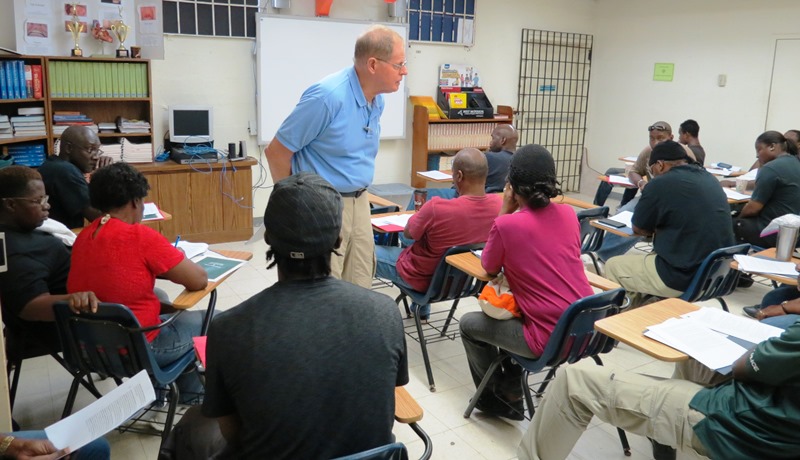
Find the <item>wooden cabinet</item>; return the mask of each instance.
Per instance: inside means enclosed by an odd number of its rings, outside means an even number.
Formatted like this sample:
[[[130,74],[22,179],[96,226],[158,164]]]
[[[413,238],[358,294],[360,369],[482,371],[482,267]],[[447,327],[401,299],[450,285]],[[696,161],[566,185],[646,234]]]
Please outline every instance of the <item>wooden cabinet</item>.
[[[207,164],[199,162],[193,165],[183,165],[170,162],[165,163],[135,164],[134,166],[146,176],[151,187],[150,193],[146,201],[153,201],[161,208],[172,215],[172,220],[156,222],[155,228],[172,241],[178,236],[187,241],[215,243],[248,240],[253,234],[252,189],[251,167],[257,164],[256,160],[248,157],[245,161],[225,162]]]
[[[427,179],[417,176],[417,172],[428,170],[428,163],[429,155],[443,152],[453,154],[462,148],[473,147],[483,150],[488,148],[491,132],[498,123],[512,123],[513,117],[513,112],[510,106],[498,106],[497,111],[499,118],[487,119],[453,119],[429,120],[427,108],[420,106],[414,106],[414,112],[412,142],[411,186],[415,188],[425,188]]]

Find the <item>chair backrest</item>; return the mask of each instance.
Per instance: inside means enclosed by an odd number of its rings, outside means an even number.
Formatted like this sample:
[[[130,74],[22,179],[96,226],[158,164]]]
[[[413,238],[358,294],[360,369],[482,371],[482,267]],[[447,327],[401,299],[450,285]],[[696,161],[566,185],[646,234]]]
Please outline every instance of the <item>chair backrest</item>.
[[[577,213],[577,217],[580,224],[581,250],[582,253],[593,252],[598,250],[602,244],[605,231],[590,225],[591,220],[607,218],[609,213],[609,209],[606,205],[601,207],[593,208],[582,210]]]
[[[546,345],[541,357],[537,360],[543,364],[552,367],[558,366],[565,363],[573,363],[581,359],[610,351],[615,344],[614,340],[594,329],[594,323],[601,319],[617,314],[620,310],[625,298],[625,290],[620,288],[615,290],[607,291],[580,299],[568,307],[559,319],[553,332]]]
[[[446,262],[447,256],[453,255],[480,249],[484,247],[485,243],[476,243],[476,244],[456,246],[449,248],[442,257],[434,273],[428,290],[425,295],[426,299],[422,302],[418,301],[423,299],[413,299],[419,304],[424,304],[452,300],[472,296],[479,294],[487,282],[479,280],[454,267]]]
[[[57,302],[54,306],[57,327],[65,359],[69,364],[84,373],[94,372],[118,379],[131,377],[144,369],[157,383],[166,384],[171,381],[157,364],[139,323],[133,312],[124,305],[109,303],[100,303],[96,313],[76,315],[70,310],[66,302]]]
[[[747,243],[735,246],[718,249],[707,256],[698,269],[688,288],[679,298],[688,302],[697,302],[722,297],[732,293],[737,286],[740,272],[730,267],[734,255],[740,254],[746,255],[752,246]]]

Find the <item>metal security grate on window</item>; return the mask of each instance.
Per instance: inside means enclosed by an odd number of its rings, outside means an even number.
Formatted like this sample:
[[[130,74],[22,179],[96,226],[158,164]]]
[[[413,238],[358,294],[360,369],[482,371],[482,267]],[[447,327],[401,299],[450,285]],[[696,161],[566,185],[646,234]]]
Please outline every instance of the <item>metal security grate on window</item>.
[[[579,191],[579,186],[585,137],[593,35],[523,29],[520,64],[518,111],[515,122],[520,134],[520,145],[533,143],[543,145],[553,154],[556,164],[558,178],[564,191]]]
[[[259,8],[259,0],[163,0],[163,33],[198,36],[241,37],[256,38],[256,18]]]
[[[478,0],[410,0],[408,5],[407,12],[409,28],[409,41],[415,42],[453,44],[468,46],[473,46],[474,40],[475,2]]]

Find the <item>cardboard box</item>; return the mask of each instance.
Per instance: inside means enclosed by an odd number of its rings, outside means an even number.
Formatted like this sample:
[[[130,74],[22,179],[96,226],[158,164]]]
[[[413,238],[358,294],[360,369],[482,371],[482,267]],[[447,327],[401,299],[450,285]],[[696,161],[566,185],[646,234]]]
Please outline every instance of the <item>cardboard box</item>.
[[[494,118],[494,113],[493,106],[486,95],[481,88],[477,87],[472,88],[468,87],[439,87],[437,102],[439,106],[449,119],[477,119]],[[466,105],[464,108],[454,107],[451,104],[451,93],[466,95]]]

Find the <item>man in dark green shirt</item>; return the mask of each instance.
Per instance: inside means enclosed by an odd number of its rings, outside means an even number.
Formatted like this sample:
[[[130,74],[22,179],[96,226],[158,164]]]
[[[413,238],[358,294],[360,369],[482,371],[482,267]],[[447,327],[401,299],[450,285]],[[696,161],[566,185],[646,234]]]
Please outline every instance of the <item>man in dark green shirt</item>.
[[[629,373],[620,373],[592,364],[567,367],[551,385],[519,447],[519,459],[565,459],[594,416],[630,432],[646,436],[662,444],[715,459],[796,459],[800,453],[800,388],[800,321],[786,329],[782,335],[760,343],[737,360],[733,367],[733,379],[712,388],[683,380],[658,378]]]

